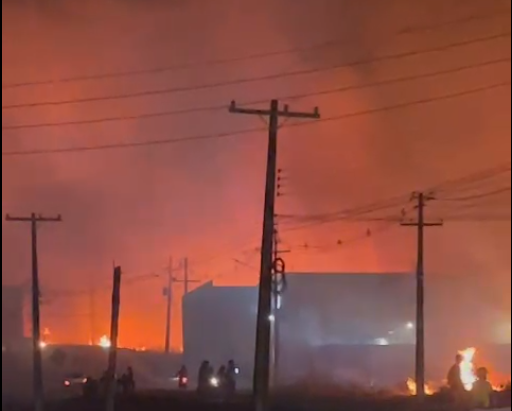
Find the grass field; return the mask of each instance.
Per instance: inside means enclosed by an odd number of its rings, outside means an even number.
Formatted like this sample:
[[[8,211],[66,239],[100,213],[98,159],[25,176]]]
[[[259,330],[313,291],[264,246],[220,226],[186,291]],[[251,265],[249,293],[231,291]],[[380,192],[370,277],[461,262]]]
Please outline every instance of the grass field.
[[[229,402],[225,402],[213,399],[208,401],[198,399],[194,394],[180,395],[175,393],[154,392],[141,394],[128,398],[119,399],[116,409],[120,411],[207,411],[252,411],[251,400],[249,396],[240,396]],[[420,409],[414,405],[415,401],[409,398],[374,398],[362,397],[318,398],[284,395],[273,400],[273,410],[278,411],[357,411],[415,411]],[[88,402],[78,399],[47,404],[46,411],[98,411],[104,409],[101,402]],[[421,409],[431,411],[449,411],[449,407],[445,407],[442,403],[431,400],[427,407]],[[2,411],[29,411],[31,408],[7,407],[2,407]]]
[[[273,398],[272,411],[454,411],[452,407],[441,397],[432,397],[420,408],[414,398],[382,395],[368,395],[349,393],[342,394],[335,397],[327,395],[322,396],[293,392],[287,392]],[[199,398],[193,393],[184,393],[164,391],[143,392],[127,398],[119,398],[116,410],[123,411],[252,411],[250,395],[240,395],[228,402],[223,402],[215,399],[203,400]],[[102,402],[93,402],[80,399],[69,400],[48,404],[44,411],[100,411],[104,409]],[[502,411],[510,411],[510,392],[500,394],[498,401],[500,407],[507,407]],[[31,407],[10,407],[3,405],[1,411],[31,411]]]

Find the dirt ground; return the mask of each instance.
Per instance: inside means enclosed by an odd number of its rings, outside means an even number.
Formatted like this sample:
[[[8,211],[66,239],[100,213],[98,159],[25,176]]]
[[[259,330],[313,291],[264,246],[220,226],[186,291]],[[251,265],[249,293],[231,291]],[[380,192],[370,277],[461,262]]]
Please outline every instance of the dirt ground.
[[[422,407],[418,406],[414,398],[396,397],[379,398],[359,396],[350,396],[334,398],[318,397],[306,397],[301,395],[288,393],[273,399],[272,411],[410,411],[454,411],[452,407],[440,398],[430,398]],[[228,402],[211,399],[207,401],[201,400],[193,393],[159,392],[141,393],[128,398],[120,398],[116,407],[116,411],[248,411],[252,411],[251,401],[249,396],[242,395]],[[104,407],[102,402],[87,402],[80,399],[76,399],[46,405],[45,411],[103,411]],[[499,407],[510,407],[510,394],[501,396]],[[9,407],[2,405],[2,411],[31,411],[31,407],[26,408],[20,407]]]
[[[217,400],[201,401],[192,395],[182,396],[152,393],[154,394],[137,395],[130,398],[119,399],[116,410],[121,411],[215,411],[252,411],[250,397],[241,397],[229,402],[215,401]],[[290,397],[275,400],[271,410],[276,411],[357,411],[417,411],[418,409],[411,400],[401,399],[394,399],[380,400],[359,398],[331,399],[301,399]],[[86,402],[82,400],[70,400],[47,405],[46,411],[99,411],[104,409],[102,402]],[[427,411],[449,411],[449,409],[438,404],[431,403]],[[7,408],[2,407],[2,411],[29,411],[30,408]]]

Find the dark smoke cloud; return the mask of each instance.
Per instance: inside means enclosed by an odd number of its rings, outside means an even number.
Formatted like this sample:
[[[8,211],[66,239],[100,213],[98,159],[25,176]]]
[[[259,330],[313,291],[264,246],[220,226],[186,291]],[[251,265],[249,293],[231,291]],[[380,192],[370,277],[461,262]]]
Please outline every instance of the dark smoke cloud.
[[[485,35],[510,26],[510,19],[505,17],[432,32],[396,36],[391,34],[402,31],[507,7],[507,1],[414,1],[386,1],[270,0],[259,2],[230,0],[212,1],[90,1],[2,2],[3,83],[51,78],[207,60],[303,46],[335,38],[348,40],[340,48],[155,75],[91,82],[67,83],[3,92],[3,103],[67,99],[181,85],[200,84],[362,59]],[[156,148],[2,160],[2,212],[64,214],[65,224],[47,226],[41,231],[42,276],[46,290],[82,289],[89,286],[91,274],[99,284],[108,284],[113,259],[135,275],[162,269],[171,253],[201,261],[210,256],[220,256],[214,263],[195,266],[195,274],[206,278],[220,271],[233,271],[232,256],[258,243],[262,207],[265,136],[261,135]],[[386,114],[282,131],[279,162],[289,175],[288,194],[279,202],[282,212],[319,212],[335,210],[403,193],[510,159],[510,89]],[[511,41],[496,41],[494,47],[478,47],[403,61],[363,66],[325,75],[136,100],[38,108],[3,113],[3,125],[125,115],[239,101],[269,99],[277,95],[330,88],[439,69],[462,60],[472,63],[505,54]],[[229,115],[227,111],[152,120],[18,131],[3,133],[2,150],[139,141],[232,131],[261,126],[258,119]],[[438,273],[489,272],[499,281],[510,275],[510,225],[447,227],[429,235],[429,268]],[[486,84],[510,74],[509,64],[494,69],[483,69],[467,75],[290,102],[295,110],[309,110],[317,104],[325,117],[432,96]],[[294,270],[411,270],[414,266],[414,233],[397,231],[356,245],[345,252],[315,257],[292,253],[289,263]],[[130,324],[133,329],[146,331],[148,345],[159,344],[162,281],[154,280],[129,291],[126,311],[139,313]],[[23,282],[29,277],[28,227],[2,224],[2,282]],[[286,236],[290,242],[326,242],[360,233],[368,227],[333,226]],[[47,318],[61,338],[84,338],[88,325],[80,324],[70,333],[70,321]],[[79,313],[87,311],[83,300],[57,301],[51,311],[67,308]],[[244,272],[235,281],[254,281],[254,271]],[[148,322],[144,306],[153,307],[153,322]],[[140,337],[130,339],[138,344]]]

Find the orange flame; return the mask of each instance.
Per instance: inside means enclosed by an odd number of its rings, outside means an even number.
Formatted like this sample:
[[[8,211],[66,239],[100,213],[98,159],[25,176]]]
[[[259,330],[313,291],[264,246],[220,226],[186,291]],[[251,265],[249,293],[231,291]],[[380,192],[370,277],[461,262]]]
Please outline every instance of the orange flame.
[[[466,390],[471,391],[477,379],[475,370],[474,359],[477,352],[476,348],[472,347],[459,352],[463,359],[462,363],[460,364],[461,376],[462,381]]]
[[[411,378],[409,378],[407,382],[407,387],[410,394],[410,395],[415,396],[417,393],[417,384],[415,380]],[[426,395],[431,396],[435,394],[435,390],[428,384],[425,384],[425,391]]]
[[[109,338],[105,335],[100,338],[99,343],[98,345],[103,348],[110,348],[111,346],[111,342]]]

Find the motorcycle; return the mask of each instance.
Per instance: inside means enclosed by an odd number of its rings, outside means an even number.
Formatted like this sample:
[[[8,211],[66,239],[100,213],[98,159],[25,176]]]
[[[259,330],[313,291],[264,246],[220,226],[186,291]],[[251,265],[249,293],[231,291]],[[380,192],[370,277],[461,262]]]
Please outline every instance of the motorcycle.
[[[188,377],[184,376],[180,377],[178,377],[178,385],[179,389],[187,389],[188,387]]]

